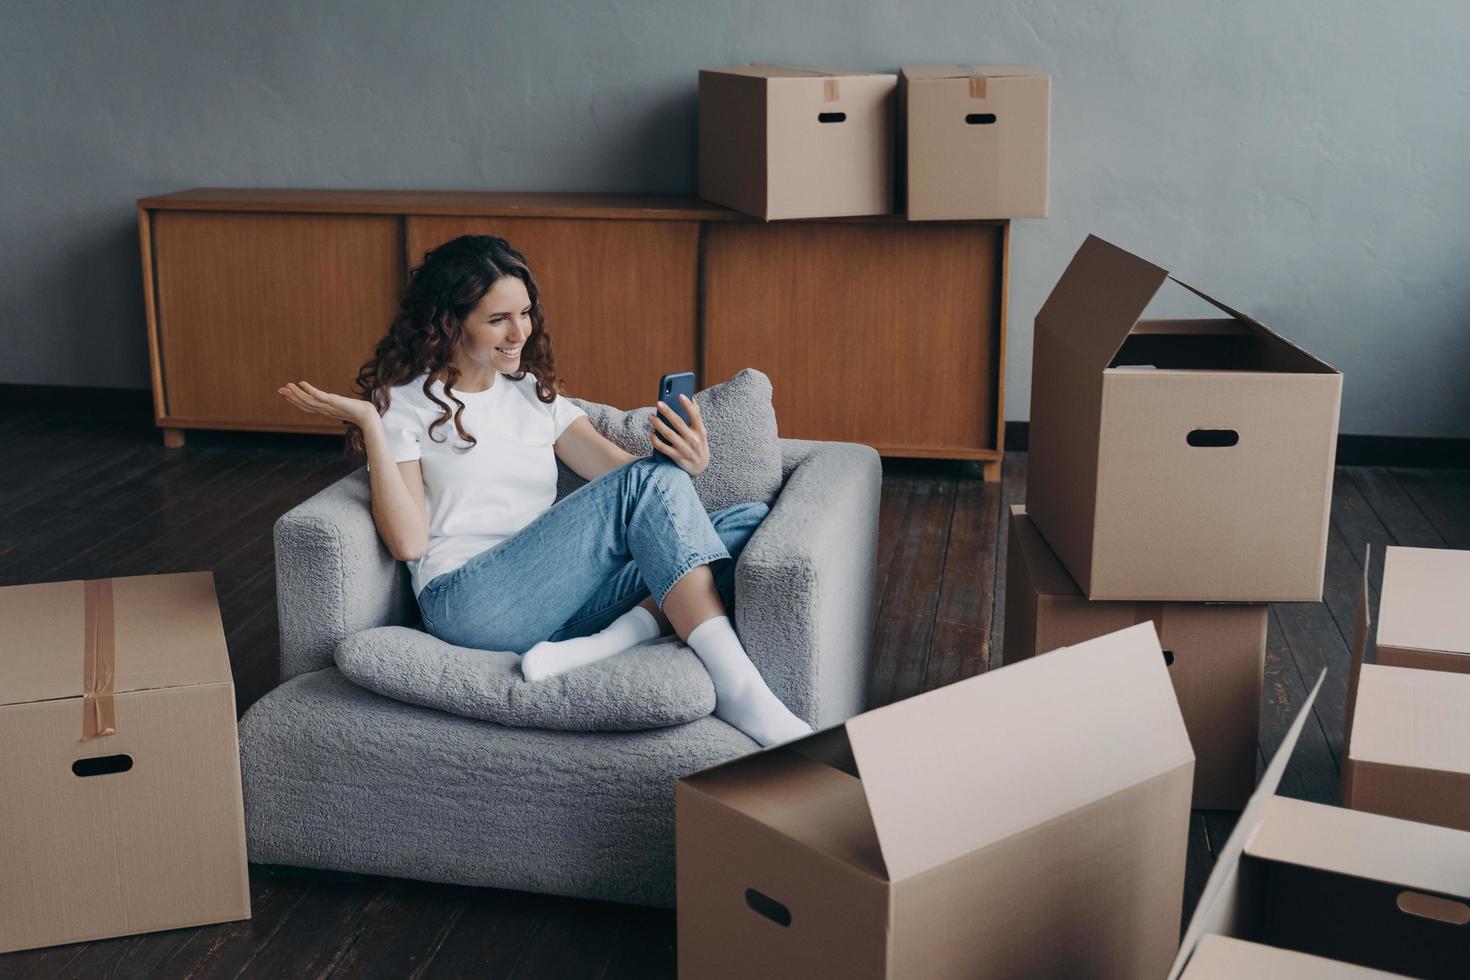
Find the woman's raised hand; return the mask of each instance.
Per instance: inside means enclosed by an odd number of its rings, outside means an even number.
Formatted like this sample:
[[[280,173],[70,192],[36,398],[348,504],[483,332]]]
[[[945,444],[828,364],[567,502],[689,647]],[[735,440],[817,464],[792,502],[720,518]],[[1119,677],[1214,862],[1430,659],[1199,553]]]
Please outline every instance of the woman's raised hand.
[[[653,430],[649,436],[651,445],[667,455],[678,465],[692,476],[697,476],[708,467],[710,458],[707,434],[699,407],[695,401],[680,393],[680,400],[690,416],[690,421],[686,424],[676,411],[661,400],[657,404],[658,414],[649,416]],[[660,439],[655,439],[655,432]]]
[[[378,415],[375,405],[368,400],[351,398],[318,389],[303,380],[289,383],[277,390],[292,404],[303,411],[324,415],[357,425],[361,428],[369,424],[370,418]]]

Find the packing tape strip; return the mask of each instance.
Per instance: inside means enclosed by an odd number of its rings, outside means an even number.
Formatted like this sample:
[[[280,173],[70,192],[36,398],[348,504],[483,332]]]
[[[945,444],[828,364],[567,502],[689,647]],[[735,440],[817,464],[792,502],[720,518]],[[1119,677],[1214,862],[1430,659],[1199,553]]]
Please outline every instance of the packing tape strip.
[[[969,83],[969,97],[975,99],[985,99],[987,96],[987,85],[985,76],[976,74],[971,74],[968,79]]]
[[[85,647],[83,665],[82,741],[115,734],[114,676],[115,660],[115,617],[113,583],[110,579],[84,580]]]
[[[838,80],[835,78],[825,78],[823,82],[823,93],[824,101],[829,102],[839,101],[839,95]]]

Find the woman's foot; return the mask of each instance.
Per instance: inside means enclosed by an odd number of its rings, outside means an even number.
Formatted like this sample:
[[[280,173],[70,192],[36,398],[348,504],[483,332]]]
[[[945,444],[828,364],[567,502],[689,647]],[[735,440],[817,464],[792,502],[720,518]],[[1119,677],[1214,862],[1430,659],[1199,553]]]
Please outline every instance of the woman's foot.
[[[654,616],[643,606],[635,606],[598,633],[554,642],[544,641],[533,647],[522,656],[521,666],[523,675],[527,681],[541,680],[580,666],[590,664],[614,655],[661,634],[660,626]]]
[[[727,616],[717,616],[702,623],[690,632],[686,642],[700,658],[714,683],[717,699],[715,716],[743,732],[763,746],[768,747],[796,739],[812,733],[812,727],[792,713],[769,688],[743,648]]]

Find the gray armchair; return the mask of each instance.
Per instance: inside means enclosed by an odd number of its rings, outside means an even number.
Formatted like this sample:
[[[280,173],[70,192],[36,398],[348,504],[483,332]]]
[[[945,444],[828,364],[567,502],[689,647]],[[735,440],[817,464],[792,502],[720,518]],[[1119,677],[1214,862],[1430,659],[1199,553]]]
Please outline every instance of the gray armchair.
[[[281,516],[274,528],[281,641],[281,684],[252,706],[239,722],[249,857],[255,861],[669,906],[674,903],[673,780],[755,749],[754,742],[712,716],[678,726],[626,732],[570,732],[502,726],[403,703],[360,689],[337,671],[332,657],[337,644],[360,631],[388,625],[420,626],[406,568],[383,547],[371,519],[366,471],[358,470]],[[784,486],[737,563],[735,624],[749,653],[773,689],[795,713],[820,729],[860,713],[868,683],[880,478],[879,456],[868,446],[782,439]]]

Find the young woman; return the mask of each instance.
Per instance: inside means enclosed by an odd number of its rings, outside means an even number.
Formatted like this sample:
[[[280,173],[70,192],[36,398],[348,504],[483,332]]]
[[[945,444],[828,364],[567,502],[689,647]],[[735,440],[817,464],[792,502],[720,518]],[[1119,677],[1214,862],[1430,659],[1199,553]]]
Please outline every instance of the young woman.
[[[716,687],[716,715],[767,747],[812,731],[775,696],[745,653],[726,612],[733,602],[734,561],[768,510],[763,503],[747,503],[707,515],[690,481],[709,464],[710,449],[698,405],[683,398],[690,422],[660,403],[648,439],[667,457],[633,457],[598,433],[579,408],[557,394],[556,370],[538,286],[523,256],[501,238],[466,235],[432,249],[415,269],[387,334],[357,376],[358,398],[321,391],[304,380],[278,390],[298,408],[349,422],[348,452],[367,458],[374,522],[389,551],[408,566],[425,627],[453,645],[520,652],[525,678],[535,681],[612,655],[673,628],[698,655]],[[555,505],[558,459],[590,482]]]

